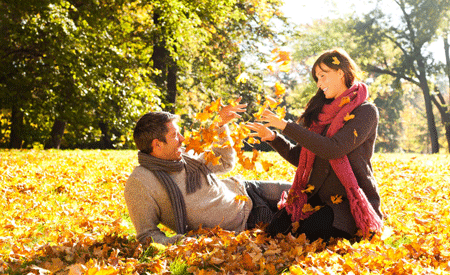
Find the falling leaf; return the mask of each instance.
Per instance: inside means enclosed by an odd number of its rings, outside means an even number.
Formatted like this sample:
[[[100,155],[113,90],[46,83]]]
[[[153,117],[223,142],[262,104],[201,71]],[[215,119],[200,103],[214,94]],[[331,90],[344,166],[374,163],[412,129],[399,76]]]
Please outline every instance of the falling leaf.
[[[269,105],[269,107],[273,109],[277,107],[279,103],[277,100],[267,95],[265,97]]]
[[[236,78],[236,82],[239,83],[246,83],[249,78],[248,74],[245,72],[242,73],[238,76]]]
[[[339,59],[335,56],[332,57],[333,61],[332,64],[339,65],[340,63]]]
[[[219,165],[220,163],[221,155],[217,156],[211,151],[207,151],[205,155],[206,155],[205,157],[206,163],[212,163],[214,165]]]
[[[348,114],[344,117],[344,121],[348,121],[354,118],[355,116],[356,115],[352,114],[351,115],[347,113]]]
[[[271,170],[269,169],[275,165],[269,161],[263,160],[260,162],[265,172],[269,172],[267,171]]]
[[[342,196],[340,195],[334,195],[336,196],[331,196],[331,200],[333,204],[338,204],[342,202],[343,200],[342,201]]]
[[[248,201],[249,198],[247,196],[243,195],[238,195],[234,198],[236,202],[244,202]]]
[[[285,117],[286,113],[286,106],[282,107],[278,107],[275,112],[277,116],[279,119],[283,119]]]
[[[303,193],[312,193],[312,192],[315,188],[315,186],[308,184],[306,189],[300,191]]]
[[[297,220],[297,222],[292,223],[292,232],[295,233],[296,233],[300,225],[300,224]]]
[[[305,203],[302,209],[302,212],[306,213],[309,212],[315,211],[313,207],[309,204],[307,203],[306,205]]]
[[[290,71],[291,69],[291,63],[290,61],[287,61],[283,62],[280,66],[279,64],[279,69],[281,72],[285,72],[286,73]]]
[[[339,107],[342,107],[347,104],[351,102],[349,101],[351,101],[349,96],[344,96],[344,98],[343,96],[339,105]]]
[[[277,96],[281,96],[284,95],[286,90],[283,84],[278,81],[275,84],[275,93]]]

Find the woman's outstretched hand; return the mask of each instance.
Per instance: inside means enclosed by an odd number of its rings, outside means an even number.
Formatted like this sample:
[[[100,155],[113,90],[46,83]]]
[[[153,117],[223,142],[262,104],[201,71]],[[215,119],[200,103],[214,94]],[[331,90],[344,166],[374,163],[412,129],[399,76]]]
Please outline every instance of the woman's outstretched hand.
[[[252,123],[248,122],[250,123],[246,123],[246,127],[255,132],[253,132],[248,135],[253,137],[256,136],[260,137],[262,141],[271,141],[275,139],[276,135],[276,133],[264,125],[260,123]]]
[[[283,131],[287,124],[287,121],[284,120],[279,118],[277,115],[269,110],[265,109],[263,112],[260,119],[256,120],[262,122],[268,122],[264,125],[267,127],[274,127]]]

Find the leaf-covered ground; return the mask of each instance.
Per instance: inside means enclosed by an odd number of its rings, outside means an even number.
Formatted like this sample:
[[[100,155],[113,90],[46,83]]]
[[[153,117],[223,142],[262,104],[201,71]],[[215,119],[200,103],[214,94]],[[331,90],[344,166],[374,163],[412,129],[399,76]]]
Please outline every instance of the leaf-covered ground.
[[[259,229],[236,234],[217,228],[200,230],[183,242],[172,246],[152,245],[144,248],[136,242],[133,227],[128,216],[123,196],[124,183],[137,162],[136,151],[0,151],[0,274],[17,274],[232,274],[450,274],[450,155],[375,155],[374,168],[382,196],[386,227],[384,233],[369,240],[354,242],[335,240],[327,245],[319,241],[311,243],[302,236],[295,238],[289,235],[269,238]],[[289,181],[293,178],[294,168],[279,159],[276,154],[266,153],[262,157],[272,160],[275,164],[268,173],[260,169],[247,171],[238,166],[228,175],[237,175],[249,179],[280,179]]]

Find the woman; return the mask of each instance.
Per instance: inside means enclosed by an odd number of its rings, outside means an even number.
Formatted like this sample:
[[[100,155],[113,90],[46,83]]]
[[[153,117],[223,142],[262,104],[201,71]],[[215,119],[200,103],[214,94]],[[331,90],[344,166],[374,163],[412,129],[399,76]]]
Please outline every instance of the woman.
[[[331,237],[353,238],[360,228],[364,234],[382,231],[382,214],[380,210],[380,198],[371,163],[377,131],[378,111],[376,107],[367,101],[368,94],[366,85],[357,81],[358,67],[342,48],[324,52],[316,61],[312,69],[312,75],[318,87],[316,95],[311,98],[305,110],[296,123],[280,119],[273,113],[268,110],[264,111],[261,120],[267,124],[254,123],[247,124],[248,128],[256,132],[251,134],[267,142],[283,157],[298,168],[291,189],[283,194],[278,204],[279,211],[266,230],[271,235],[292,232],[298,234],[304,233],[312,241],[321,238],[327,241]],[[274,127],[298,144],[294,145],[282,136],[268,128]],[[292,227],[293,222],[299,222],[297,229]]]

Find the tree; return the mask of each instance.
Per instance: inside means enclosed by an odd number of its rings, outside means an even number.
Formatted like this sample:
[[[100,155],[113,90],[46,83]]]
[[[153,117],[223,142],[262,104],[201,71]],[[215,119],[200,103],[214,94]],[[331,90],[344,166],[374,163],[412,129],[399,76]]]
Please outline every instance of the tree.
[[[427,52],[427,46],[436,39],[436,35],[445,13],[449,8],[448,0],[394,0],[401,13],[400,20],[392,20],[380,10],[385,6],[380,2],[379,8],[368,14],[362,20],[355,20],[354,33],[357,43],[367,52],[371,52],[377,57],[364,64],[365,69],[370,72],[378,74],[387,74],[401,80],[410,82],[420,87],[424,97],[428,128],[431,144],[431,153],[439,153],[439,146],[435,120],[432,108],[432,95],[430,90],[429,77],[435,70],[434,61],[431,54]],[[391,51],[387,51],[382,47],[387,43],[395,46]],[[389,55],[392,51],[399,52],[397,56]]]
[[[298,77],[299,84],[289,100],[292,113],[302,114],[297,110],[303,110],[307,102],[317,90],[317,86],[312,79],[310,70],[313,63],[318,56],[324,51],[332,48],[339,47],[344,48],[352,58],[354,58],[357,64],[363,64],[374,61],[372,53],[363,51],[358,43],[355,42],[352,33],[353,20],[351,16],[347,16],[348,19],[343,18],[323,20],[317,20],[311,24],[300,26],[300,38],[296,41],[294,46],[295,50],[293,56],[296,63],[294,70]],[[370,97],[379,108],[380,116],[380,120],[378,130],[378,140],[376,148],[377,151],[387,151],[391,152],[400,150],[399,136],[401,135],[402,125],[400,114],[403,107],[402,101],[402,89],[399,81],[393,81],[393,77],[386,75],[382,75],[366,72],[361,76],[369,85]]]

